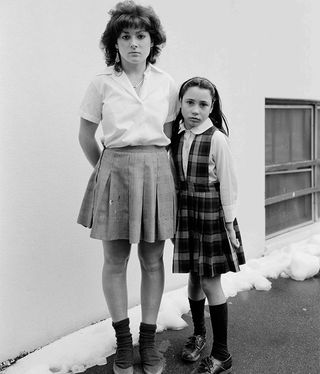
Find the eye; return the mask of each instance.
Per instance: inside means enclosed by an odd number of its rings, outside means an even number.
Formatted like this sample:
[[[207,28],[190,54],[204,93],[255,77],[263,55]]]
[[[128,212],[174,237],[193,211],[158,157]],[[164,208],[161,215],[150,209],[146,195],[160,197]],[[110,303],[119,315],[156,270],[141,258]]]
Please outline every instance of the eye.
[[[129,40],[129,35],[123,34],[122,36],[121,34],[121,39],[125,40]]]
[[[146,36],[146,34],[139,34],[138,33],[137,38],[141,40],[145,38]]]
[[[200,105],[203,107],[207,107],[209,105],[206,103],[201,103]]]
[[[193,103],[193,101],[191,100],[186,100],[186,102],[188,105],[192,105]]]

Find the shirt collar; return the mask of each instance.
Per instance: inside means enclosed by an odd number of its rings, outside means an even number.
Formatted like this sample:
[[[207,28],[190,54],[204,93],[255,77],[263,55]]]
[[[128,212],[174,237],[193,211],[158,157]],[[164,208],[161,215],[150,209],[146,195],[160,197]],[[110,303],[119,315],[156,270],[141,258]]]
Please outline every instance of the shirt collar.
[[[113,66],[106,66],[103,71],[97,74],[98,75],[110,75],[114,74],[114,71]]]
[[[203,133],[209,129],[211,127],[213,127],[212,120],[211,122],[210,118],[207,118],[207,120],[203,122],[203,123],[196,127],[194,127],[189,130],[185,128],[183,120],[180,124],[178,133],[180,133],[183,131],[190,132],[194,134],[194,135],[198,135]]]
[[[114,70],[114,66],[106,66],[102,72],[97,75],[113,75],[118,77],[122,73],[118,73]],[[146,75],[148,75],[153,71],[160,73],[162,73],[162,70],[150,63],[148,63],[146,69],[144,73]]]

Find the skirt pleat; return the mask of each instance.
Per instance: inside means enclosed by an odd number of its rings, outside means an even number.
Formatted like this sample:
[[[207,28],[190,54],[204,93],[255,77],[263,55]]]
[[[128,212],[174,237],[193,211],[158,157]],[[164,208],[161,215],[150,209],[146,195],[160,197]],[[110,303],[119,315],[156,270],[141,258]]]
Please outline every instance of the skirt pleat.
[[[149,146],[145,147],[128,147],[113,149],[104,149],[99,161],[89,181],[77,222],[91,229],[91,237],[103,240],[113,240],[124,239],[132,243],[138,243],[142,240],[150,242],[172,238],[175,232],[176,198],[174,184],[167,153],[164,147]]]
[[[174,241],[173,273],[187,273],[192,272],[196,273],[200,276],[211,277],[231,271],[236,272],[240,270],[240,265],[245,263],[245,260],[241,236],[237,220],[235,219],[233,223],[237,238],[240,244],[239,248],[234,248],[230,241],[226,230],[224,214],[221,204],[219,187],[217,187],[207,192],[201,192],[182,190],[179,193],[179,207],[177,221],[177,229]]]

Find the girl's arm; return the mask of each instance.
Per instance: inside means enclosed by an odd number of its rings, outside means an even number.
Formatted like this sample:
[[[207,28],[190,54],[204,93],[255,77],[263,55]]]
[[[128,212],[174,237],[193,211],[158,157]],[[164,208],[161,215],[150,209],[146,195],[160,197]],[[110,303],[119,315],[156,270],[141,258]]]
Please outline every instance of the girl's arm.
[[[227,232],[232,245],[236,248],[238,248],[240,244],[237,238],[236,239],[236,234],[234,229],[233,222],[227,222],[225,223]]]
[[[166,136],[170,139],[172,138],[172,128],[174,121],[170,121],[172,122],[166,122],[163,127],[163,130]],[[167,153],[168,152],[169,152],[171,144],[170,146],[170,144],[166,146]]]
[[[180,103],[178,97],[178,89],[176,84],[172,78],[170,77],[169,99],[169,104],[168,115],[165,123],[163,127],[165,135],[170,139],[171,139],[172,135],[172,127],[177,116],[180,108]]]
[[[228,235],[231,242],[234,247],[238,247],[239,243],[236,236],[233,224],[236,215],[237,189],[237,183],[233,159],[227,137],[217,130],[213,137],[213,142],[212,146],[213,152],[213,158],[215,163],[217,176],[220,183],[220,190],[221,200],[226,222],[225,224]]]
[[[101,152],[97,140],[96,142],[95,134],[98,127],[98,124],[87,120],[81,117],[80,123],[79,136],[78,135],[80,145],[86,157],[90,163],[94,167],[97,163]]]
[[[166,122],[163,127],[164,128],[164,132],[166,136],[170,139],[171,139],[172,135],[172,128],[174,121],[170,121],[172,122]]]

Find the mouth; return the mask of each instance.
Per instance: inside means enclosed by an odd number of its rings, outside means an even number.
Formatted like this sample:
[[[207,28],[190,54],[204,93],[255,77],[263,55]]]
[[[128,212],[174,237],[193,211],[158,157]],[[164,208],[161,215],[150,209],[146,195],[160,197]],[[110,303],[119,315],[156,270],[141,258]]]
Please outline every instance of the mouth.
[[[140,55],[140,52],[129,52],[130,55]]]
[[[199,122],[201,120],[199,118],[195,117],[189,117],[189,121],[195,122]]]

